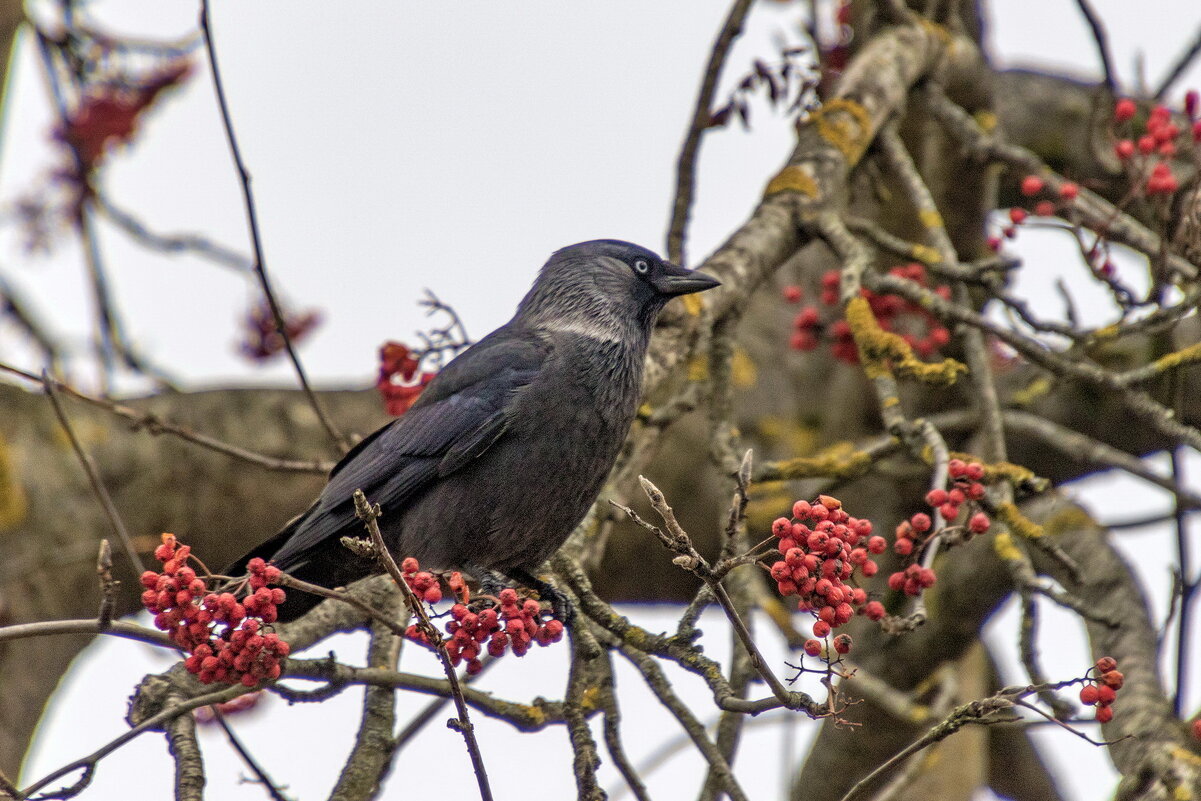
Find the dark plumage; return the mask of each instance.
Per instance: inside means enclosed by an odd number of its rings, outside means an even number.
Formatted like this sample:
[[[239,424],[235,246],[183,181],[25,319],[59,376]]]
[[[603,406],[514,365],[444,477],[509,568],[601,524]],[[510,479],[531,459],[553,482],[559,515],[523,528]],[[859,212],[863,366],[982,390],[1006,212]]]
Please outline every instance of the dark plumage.
[[[673,296],[710,289],[719,283],[704,274],[683,269],[634,244],[613,240],[595,240],[560,249],[546,263],[512,320],[455,358],[438,373],[408,412],[363,440],[331,471],[329,482],[315,503],[278,534],[238,561],[230,570],[240,575],[249,559],[259,555],[301,579],[327,586],[344,585],[377,570],[375,565],[340,545],[341,536],[364,534],[351,502],[355,488],[382,507],[381,532],[395,558],[416,557],[425,570],[463,569],[486,583],[505,577],[539,590],[561,606],[561,597],[531,573],[561,545],[594,502],[626,436],[640,400],[644,359],[655,318]],[[279,612],[282,620],[298,617],[321,599],[293,590]]]

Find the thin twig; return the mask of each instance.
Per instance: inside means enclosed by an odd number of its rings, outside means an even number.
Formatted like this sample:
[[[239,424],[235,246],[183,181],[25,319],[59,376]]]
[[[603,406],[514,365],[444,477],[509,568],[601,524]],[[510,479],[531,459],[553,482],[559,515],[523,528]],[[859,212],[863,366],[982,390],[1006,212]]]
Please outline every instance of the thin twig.
[[[997,723],[1012,722],[1013,718],[988,719],[989,715],[1012,707],[1013,701],[999,695],[964,705],[955,710],[944,720],[932,728],[924,735],[878,766],[870,773],[859,781],[842,797],[841,801],[850,801],[861,796],[871,784],[916,753],[952,735],[966,725],[972,724],[985,725]]]
[[[1107,34],[1103,24],[1088,0],[1076,0],[1076,4],[1084,17],[1092,32],[1094,42],[1097,48],[1103,71],[1105,84],[1111,96],[1116,96],[1118,91],[1118,84],[1109,47]]]
[[[448,724],[462,735],[470,757],[482,801],[493,801],[486,770],[457,673],[452,663],[439,633],[432,623],[422,603],[405,580],[401,571],[384,542],[377,520],[382,514],[380,506],[370,504],[362,490],[354,490],[354,501],[356,514],[362,521],[370,534],[376,557],[399,588],[411,613],[417,618],[419,627],[433,646],[441,663],[453,696],[458,717]]]
[[[192,698],[163,710],[121,734],[88,755],[61,767],[23,789],[19,797],[25,798],[37,792],[51,783],[77,770],[83,770],[84,774],[73,786],[41,796],[39,798],[68,798],[78,794],[89,785],[99,761],[147,731],[159,730],[168,722],[197,708],[225,702],[251,691],[248,687],[238,685]]]
[[[136,575],[139,576],[146,570],[130,535],[99,475],[97,467],[89,454],[84,450],[73,429],[60,400],[54,381],[44,372],[41,379],[59,421],[84,469],[94,493],[119,540]]]
[[[335,445],[344,452],[349,450],[350,444],[333,423],[310,384],[289,335],[282,311],[267,274],[250,175],[245,165],[235,134],[214,47],[211,25],[209,0],[201,0],[201,24],[220,113],[229,146],[239,176],[254,254],[254,268],[273,316],[277,332],[281,337],[302,388],[322,425]]]
[[[399,753],[417,734],[446,708],[452,701],[450,697],[436,699],[431,702],[408,723],[396,736],[394,740],[396,749]],[[469,684],[483,675],[497,660],[486,655],[481,661],[483,666],[476,674],[465,676],[464,681]]]
[[[711,50],[686,137],[677,161],[677,175],[676,190],[667,239],[668,256],[671,261],[684,265],[686,232],[695,190],[695,171],[701,140],[710,123],[712,102],[723,67],[734,42],[741,33],[744,22],[753,4],[753,0],[735,0]]]
[[[237,736],[221,711],[215,705],[210,708],[214,719],[222,729],[230,744],[244,763],[255,776],[258,784],[262,785],[273,801],[290,801],[266,772]]]
[[[163,234],[152,231],[133,214],[118,207],[103,194],[97,193],[95,197],[96,207],[111,221],[123,229],[144,246],[166,253],[190,253],[242,273],[251,274],[255,270],[251,258],[196,234]]]
[[[178,648],[165,633],[122,620],[111,621],[104,626],[98,618],[59,620],[16,624],[0,628],[0,643],[27,638],[68,634],[105,634],[135,640],[149,644],[174,649]]]
[[[1178,80],[1191,65],[1201,51],[1201,29],[1199,29],[1193,38],[1190,44],[1180,55],[1172,67],[1166,74],[1156,89],[1153,96],[1155,101],[1161,101]]]
[[[57,370],[61,359],[62,348],[57,339],[36,316],[20,293],[4,276],[0,274],[0,313],[9,317],[36,345],[41,352],[43,363],[53,370]]]
[[[1187,697],[1186,688],[1189,673],[1189,665],[1192,611],[1192,604],[1198,588],[1198,579],[1193,573],[1191,547],[1189,540],[1188,521],[1180,499],[1178,495],[1174,500],[1173,517],[1177,555],[1177,567],[1180,579],[1179,614],[1175,647],[1175,689],[1173,697],[1173,712],[1178,717],[1183,717],[1183,700]],[[1170,451],[1172,478],[1177,485],[1186,486],[1181,448],[1174,448]]]
[[[715,577],[708,563],[692,546],[691,540],[676,519],[661,490],[641,475],[639,480],[653,507],[663,520],[667,528],[666,533],[643,520],[632,510],[614,503],[616,507],[625,512],[632,521],[656,534],[667,547],[680,555],[673,562],[702,579],[710,588],[751,658],[751,663],[780,703],[790,706],[795,702],[795,694],[790,692],[768,666],[758,647],[721,582]]]
[[[601,683],[601,705],[603,709],[603,732],[607,750],[615,766],[624,779],[626,786],[638,801],[650,801],[646,788],[634,765],[630,762],[621,740],[621,712],[614,684],[612,650],[604,649],[599,672]]]
[[[216,439],[150,413],[141,413],[131,408],[107,399],[90,395],[58,380],[50,378],[55,387],[64,393],[130,421],[134,430],[144,430],[152,435],[171,434],[191,443],[263,468],[280,471],[325,474],[332,468],[333,462],[314,460],[292,460],[257,453]],[[41,384],[45,380],[35,374],[0,361],[0,370],[18,377]]]
[[[746,801],[747,797],[720,751],[708,736],[703,725],[673,691],[670,682],[659,666],[652,658],[620,641],[618,647],[623,656],[639,671],[647,685],[666,709],[675,717],[705,760],[720,779],[727,794],[735,801]]]

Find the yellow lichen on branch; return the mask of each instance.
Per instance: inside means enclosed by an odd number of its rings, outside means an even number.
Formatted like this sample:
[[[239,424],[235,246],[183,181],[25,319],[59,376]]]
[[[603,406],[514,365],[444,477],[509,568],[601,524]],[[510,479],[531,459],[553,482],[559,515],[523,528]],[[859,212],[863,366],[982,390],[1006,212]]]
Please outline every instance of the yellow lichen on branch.
[[[1024,539],[1033,540],[1043,537],[1045,533],[1043,527],[1026,518],[1013,503],[1002,503],[997,506],[997,517],[1013,532]]]
[[[866,299],[859,295],[847,302],[845,317],[850,328],[866,373],[873,378],[891,368],[899,375],[936,385],[950,385],[956,381],[960,373],[965,373],[968,369],[961,362],[948,358],[936,363],[924,363],[916,357],[910,345],[899,335],[881,328]]]
[[[954,459],[959,459],[966,462],[976,462],[981,464],[984,470],[984,481],[991,484],[1000,481],[1006,481],[1016,487],[1030,487],[1037,484],[1042,484],[1047,481],[1040,478],[1030,469],[1021,465],[1006,461],[988,462],[970,453],[962,452],[950,452],[949,456]]]
[[[872,460],[868,452],[856,450],[851,442],[838,442],[811,456],[794,458],[764,465],[758,481],[789,480],[819,477],[842,478],[851,478],[866,472]]]
[[[814,124],[820,136],[843,154],[849,165],[854,166],[859,160],[869,144],[873,133],[871,116],[863,105],[846,97],[828,101],[811,115],[810,122]]]
[[[1014,542],[1010,533],[1006,531],[996,533],[993,543],[994,551],[998,557],[1007,562],[1014,563],[1019,563],[1024,561],[1023,555]]]
[[[25,491],[13,466],[7,441],[0,437],[0,530],[11,529],[23,522],[28,512],[28,501]]]
[[[1150,365],[1150,369],[1159,374],[1186,365],[1201,361],[1201,342],[1199,342],[1163,356],[1157,359]]]
[[[819,193],[819,188],[807,165],[787,165],[770,180],[764,192],[765,197],[785,192],[795,192],[801,194],[810,199],[816,199]]]

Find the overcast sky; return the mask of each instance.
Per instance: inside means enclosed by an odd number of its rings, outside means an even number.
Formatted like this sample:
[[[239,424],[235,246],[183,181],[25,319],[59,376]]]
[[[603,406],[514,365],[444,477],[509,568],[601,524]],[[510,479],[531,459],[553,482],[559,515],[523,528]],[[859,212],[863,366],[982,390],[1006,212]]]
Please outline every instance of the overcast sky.
[[[217,0],[213,24],[235,122],[257,193],[268,267],[293,308],[318,308],[326,320],[300,353],[319,384],[365,386],[373,378],[376,348],[386,339],[407,339],[426,324],[415,302],[426,286],[457,308],[475,337],[504,322],[551,250],[597,236],[628,239],[662,250],[675,164],[704,61],[727,2],[494,3],[331,2],[310,0]],[[194,385],[293,381],[286,365],[250,366],[237,354],[237,322],[256,293],[243,277],[195,258],[149,255],[120,232],[102,225],[101,245],[131,336],[150,356]],[[112,158],[105,177],[110,197],[160,232],[196,232],[248,253],[241,199],[202,62],[194,78],[150,117],[137,147]],[[750,135],[735,127],[710,134],[704,143],[689,253],[698,258],[710,252],[744,219],[791,148],[791,122],[757,104]],[[135,644],[109,641],[68,700],[58,706],[26,780],[79,755],[120,731],[124,698],[142,673],[164,667]],[[303,799],[324,794],[350,740],[358,694],[346,692],[338,716],[310,707],[289,709],[273,698],[271,714],[242,727],[273,773]],[[1047,64],[1095,78],[1098,62],[1088,31],[1071,0],[994,2],[990,46],[1001,64]],[[34,48],[25,40],[18,49],[0,151],[0,203],[37,190],[57,158],[47,142],[52,117]],[[51,257],[29,258],[12,226],[0,229],[0,263],[65,339],[82,346],[89,335],[90,308],[78,245],[64,239]],[[1107,21],[1118,72],[1130,84],[1138,61],[1154,83],[1201,23],[1194,0],[1136,3],[1094,0]],[[572,793],[564,733],[556,728],[530,741],[504,727],[486,724],[481,736],[499,797],[514,797],[537,766],[539,792],[549,799]],[[160,737],[150,735],[103,764],[86,798],[128,798],[134,773],[149,797],[168,793],[170,766]],[[197,3],[168,0],[106,0],[86,7],[113,30],[155,37],[182,37],[195,29]],[[797,4],[760,3],[729,63],[723,96],[756,56],[772,56],[778,40],[799,41]],[[798,751],[813,726],[800,720],[791,743],[778,738],[779,724],[759,724],[738,761],[738,774],[767,798],[788,762],[781,749]],[[1073,780],[1078,799],[1101,797],[1113,784],[1105,754],[1066,734],[1043,740]],[[446,776],[448,796],[467,767],[457,735],[433,725],[418,749],[400,756],[398,774]],[[560,694],[562,648],[537,652],[487,678],[508,697]],[[261,789],[237,784],[238,768],[217,736],[206,742],[213,798],[261,798]],[[1046,610],[1055,641],[1078,645],[1046,653],[1051,674],[1076,675],[1083,665],[1078,626]],[[671,721],[652,717],[628,727],[636,762],[677,734]],[[1074,250],[1060,238],[1029,232],[1018,243],[1027,259],[1069,264]],[[1132,497],[1152,506],[1163,500],[1128,481],[1102,483],[1091,498],[1128,514]],[[697,781],[697,761],[685,753],[651,775],[651,791]],[[0,358],[34,365],[32,353],[0,325]],[[999,617],[992,630],[1012,643],[1014,617]],[[1164,565],[1139,564],[1155,587],[1164,585]],[[654,710],[650,696],[634,695],[627,709]],[[279,744],[280,730],[307,732],[299,743]],[[609,789],[619,786],[607,763],[601,773]],[[404,667],[420,670],[424,655],[412,653]]]

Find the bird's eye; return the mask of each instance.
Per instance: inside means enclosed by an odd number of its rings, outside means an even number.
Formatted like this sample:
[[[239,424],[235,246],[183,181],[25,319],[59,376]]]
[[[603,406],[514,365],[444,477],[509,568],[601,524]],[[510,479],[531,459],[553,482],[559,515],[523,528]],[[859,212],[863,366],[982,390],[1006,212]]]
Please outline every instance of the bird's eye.
[[[645,260],[639,259],[633,263],[633,267],[636,272],[641,275],[647,274],[649,270],[649,263]]]

